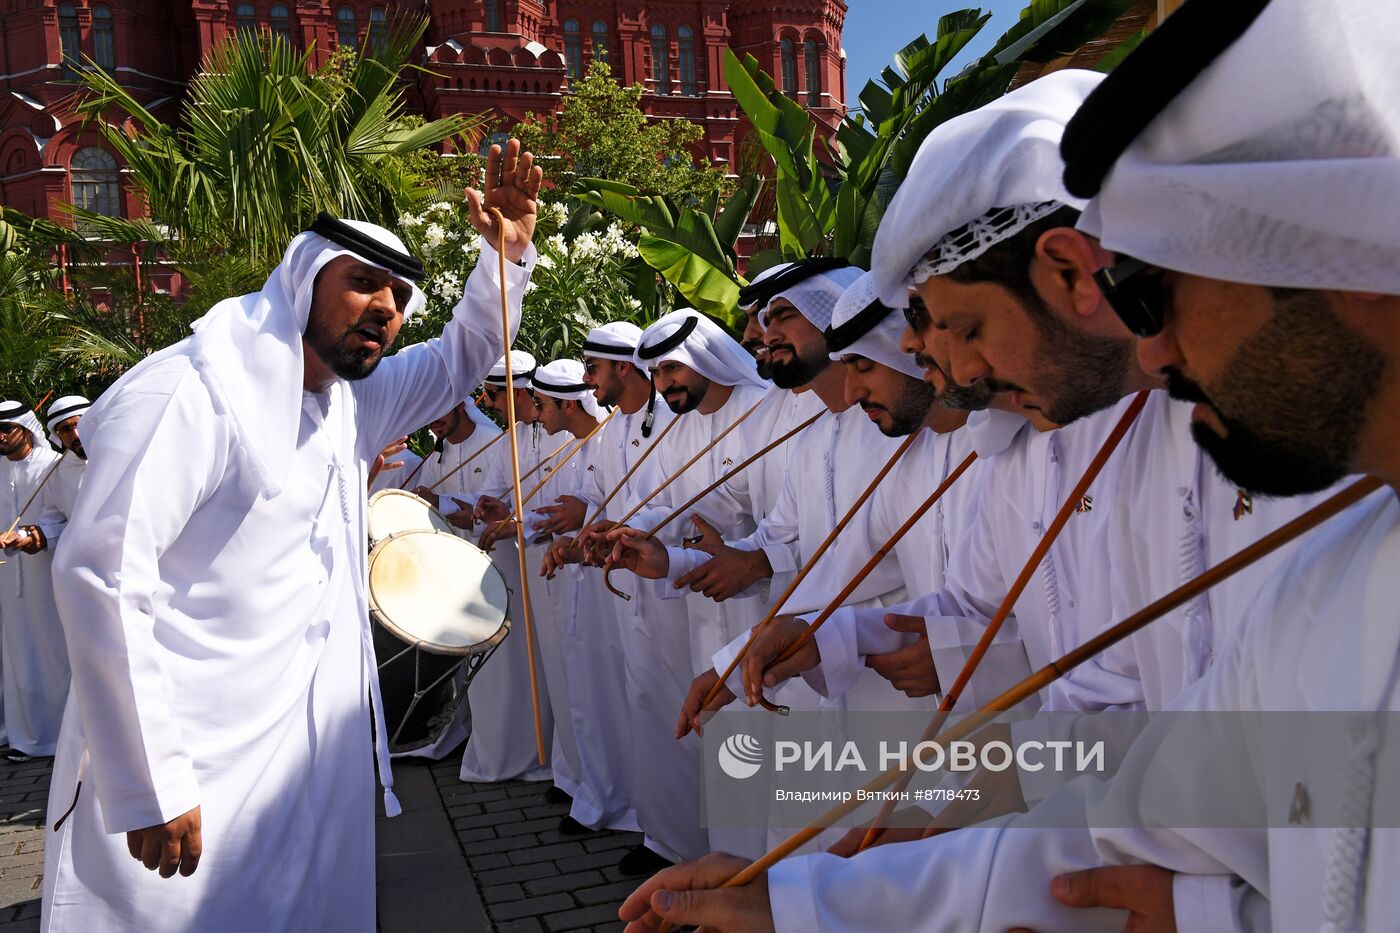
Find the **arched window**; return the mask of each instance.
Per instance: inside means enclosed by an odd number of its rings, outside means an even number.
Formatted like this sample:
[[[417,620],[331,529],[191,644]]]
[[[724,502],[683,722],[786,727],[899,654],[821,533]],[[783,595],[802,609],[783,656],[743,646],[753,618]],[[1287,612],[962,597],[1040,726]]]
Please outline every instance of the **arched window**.
[[[794,44],[790,38],[783,38],[780,42],[780,55],[781,63],[782,91],[795,100],[798,94],[797,79],[796,54]]]
[[[80,29],[76,9],[72,3],[64,3],[59,8],[59,25],[62,59],[62,69],[64,77],[74,77],[76,68],[80,66]]]
[[[820,83],[821,65],[817,41],[809,38],[804,43],[803,49],[807,103],[808,107],[817,107],[821,105],[821,88]]]
[[[270,29],[273,35],[278,36],[290,43],[292,38],[290,15],[288,8],[280,3],[271,7],[270,12]]]
[[[387,16],[385,8],[381,7],[373,7],[370,12],[369,27],[367,34],[367,44],[372,51],[377,53],[384,49],[388,39]]]
[[[104,150],[94,147],[86,147],[76,152],[70,163],[70,177],[72,189],[72,203],[77,207],[93,213],[111,217],[122,216],[118,165],[114,157]]]
[[[565,56],[568,74],[571,82],[575,81],[581,78],[583,74],[582,49],[582,41],[579,21],[572,19],[567,19],[563,25]]]
[[[668,95],[672,92],[669,71],[669,47],[666,30],[663,25],[657,24],[650,28],[654,90],[655,94]]]
[[[349,6],[342,6],[337,10],[336,17],[337,43],[340,47],[354,49],[357,43],[358,33],[356,10]]]
[[[591,29],[593,45],[592,49],[593,59],[608,63],[610,50],[609,45],[609,29],[606,23],[601,20],[593,21]]]
[[[112,12],[106,5],[97,5],[92,8],[93,37],[94,47],[94,60],[99,67],[109,71],[115,69],[115,57]]]
[[[680,85],[680,94],[688,96],[696,96],[698,92],[696,77],[696,64],[693,31],[689,26],[683,25],[678,28],[678,58]]]
[[[240,31],[252,31],[256,29],[256,14],[253,3],[238,3],[235,10],[236,18],[236,28]]]
[[[503,31],[500,6],[500,0],[485,0],[485,31],[495,33]]]

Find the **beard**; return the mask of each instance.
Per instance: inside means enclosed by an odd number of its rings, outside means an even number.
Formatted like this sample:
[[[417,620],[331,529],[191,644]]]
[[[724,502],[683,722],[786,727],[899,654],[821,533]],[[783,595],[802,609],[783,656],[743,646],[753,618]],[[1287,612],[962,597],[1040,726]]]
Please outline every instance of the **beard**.
[[[810,351],[804,355],[799,353],[792,344],[784,344],[769,348],[770,359],[768,366],[771,380],[777,386],[784,389],[793,389],[810,384],[831,362],[824,345],[817,351]],[[771,353],[776,350],[788,350],[791,355],[789,359],[781,362],[771,359]]]
[[[75,439],[69,444],[69,448],[79,459],[83,460],[87,459],[85,451],[80,440]]]
[[[663,396],[667,404],[675,414],[682,414],[696,409],[704,400],[706,392],[702,389],[697,391],[684,387],[677,386],[668,390]]]
[[[759,377],[766,381],[771,380],[771,365],[766,347],[760,339],[744,341],[741,345],[755,360],[755,364]]]
[[[984,411],[990,404],[995,394],[994,390],[984,382],[980,381],[971,386],[963,386],[955,383],[945,370],[933,359],[923,354],[916,354],[915,364],[927,370],[935,370],[942,375],[942,389],[930,385],[935,401],[944,408],[960,411]]]
[[[1110,407],[1124,396],[1123,388],[1135,353],[1132,339],[1108,338],[1079,334],[1057,319],[1048,307],[1042,303],[1027,310],[1039,336],[1038,356],[1045,361],[1035,377],[1045,403],[1041,413],[1054,424],[1065,425]],[[990,382],[988,387],[996,391],[1015,391],[1020,387]],[[1047,394],[1046,386],[1054,395]]]
[[[1384,355],[1340,320],[1316,291],[1275,291],[1273,318],[1260,331],[1242,343],[1224,367],[1224,375],[1208,390],[1175,371],[1166,372],[1170,397],[1209,406],[1226,430],[1223,436],[1210,426],[1199,422],[1192,425],[1193,436],[1228,481],[1261,495],[1291,496],[1324,490],[1349,474],[1369,407],[1378,392],[1387,366]]]
[[[305,342],[327,367],[338,377],[353,381],[369,377],[382,359],[386,346],[374,351],[364,347],[355,348],[350,345],[350,337],[356,333],[356,327],[348,328],[338,335],[333,335],[317,323],[313,313],[304,334]]]
[[[890,423],[888,427],[880,426],[881,433],[888,437],[904,437],[920,429],[932,406],[936,402],[937,394],[933,387],[921,380],[910,377],[906,390],[892,407],[884,405],[861,403],[861,407],[867,411],[874,409],[882,410],[889,415]]]

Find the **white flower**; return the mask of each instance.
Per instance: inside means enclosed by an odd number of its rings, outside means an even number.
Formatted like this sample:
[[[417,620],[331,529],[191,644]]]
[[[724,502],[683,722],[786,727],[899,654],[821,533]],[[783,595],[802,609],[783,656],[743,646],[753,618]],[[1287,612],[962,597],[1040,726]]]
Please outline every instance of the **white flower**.
[[[435,249],[441,245],[446,238],[447,232],[439,223],[430,223],[423,232],[424,243],[431,249]]]
[[[562,258],[569,256],[570,248],[566,243],[562,234],[555,234],[545,240],[545,245],[549,252]]]
[[[642,308],[642,303],[637,298],[627,298],[627,307],[633,311],[640,311]]]
[[[406,213],[400,216],[400,226],[406,228],[411,228],[419,225],[423,222],[421,217],[410,213]]]

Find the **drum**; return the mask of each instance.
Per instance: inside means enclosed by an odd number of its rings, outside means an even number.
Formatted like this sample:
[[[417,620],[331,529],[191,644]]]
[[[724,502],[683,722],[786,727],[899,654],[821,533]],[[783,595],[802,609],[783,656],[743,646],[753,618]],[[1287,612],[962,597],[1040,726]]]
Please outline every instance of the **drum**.
[[[371,546],[381,542],[397,532],[412,530],[435,530],[453,533],[453,527],[444,517],[441,512],[424,499],[406,490],[392,488],[379,491],[370,497],[367,525]]]
[[[430,529],[397,530],[376,544],[369,555],[369,610],[375,623],[374,637],[390,752],[396,754],[415,752],[434,745],[453,723],[471,680],[509,632],[509,593],[504,580],[485,553],[471,543],[448,532]]]

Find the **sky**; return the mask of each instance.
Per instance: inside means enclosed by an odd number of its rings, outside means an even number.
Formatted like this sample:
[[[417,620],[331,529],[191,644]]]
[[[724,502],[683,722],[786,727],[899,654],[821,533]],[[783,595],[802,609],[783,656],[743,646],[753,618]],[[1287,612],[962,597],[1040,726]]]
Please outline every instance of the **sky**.
[[[944,78],[951,77],[967,62],[988,49],[1003,32],[1015,23],[1027,0],[846,0],[849,8],[844,28],[843,42],[847,57],[846,67],[848,107],[858,107],[858,94],[868,81],[878,77],[882,69],[892,63],[894,54],[923,32],[932,39],[940,16],[958,10],[978,7],[994,15],[977,36],[942,73]]]

